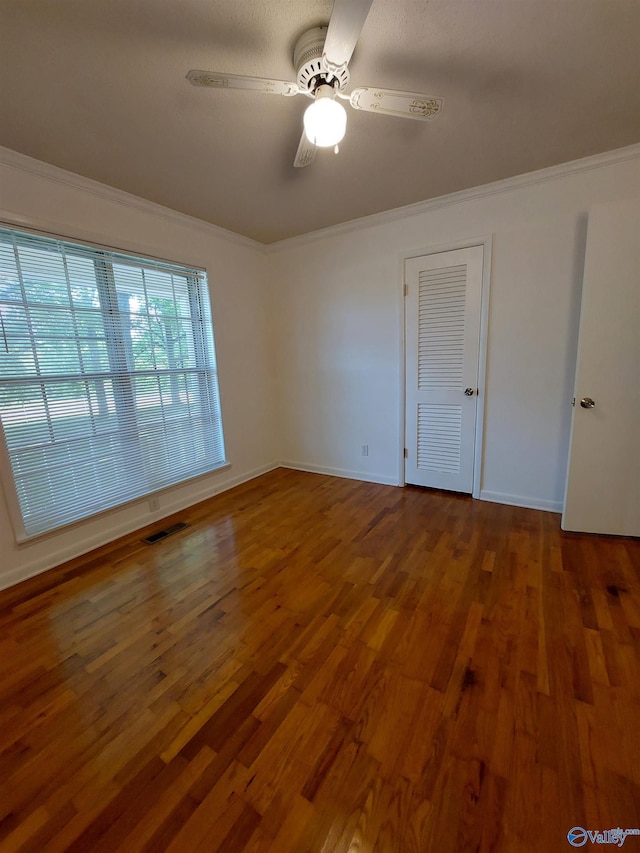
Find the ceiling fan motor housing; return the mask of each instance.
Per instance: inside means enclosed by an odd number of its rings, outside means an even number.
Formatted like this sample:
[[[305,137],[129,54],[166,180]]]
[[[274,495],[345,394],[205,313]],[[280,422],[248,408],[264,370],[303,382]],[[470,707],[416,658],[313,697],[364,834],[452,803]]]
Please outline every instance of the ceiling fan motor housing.
[[[323,69],[322,56],[327,30],[326,26],[311,28],[302,34],[295,45],[293,60],[297,75],[297,83],[302,92],[313,91],[321,84],[325,82],[340,90],[344,89],[349,81],[349,73],[346,67],[340,68],[336,74],[329,74]]]

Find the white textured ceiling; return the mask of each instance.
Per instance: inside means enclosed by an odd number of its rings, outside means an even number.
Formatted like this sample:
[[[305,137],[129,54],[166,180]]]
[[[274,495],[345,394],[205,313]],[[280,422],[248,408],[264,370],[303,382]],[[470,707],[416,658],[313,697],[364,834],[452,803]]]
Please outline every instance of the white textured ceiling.
[[[332,0],[8,0],[0,0],[0,145],[78,173],[267,243],[366,215],[630,144],[640,140],[640,0],[422,0],[375,0],[350,65],[352,87],[366,85],[421,92],[445,98],[443,113],[434,122],[422,123],[349,110],[348,132],[338,156],[324,149],[309,168],[295,170],[292,165],[308,100],[247,92],[194,88],[184,78],[190,68],[295,80],[291,56],[297,37],[307,28],[328,21]]]

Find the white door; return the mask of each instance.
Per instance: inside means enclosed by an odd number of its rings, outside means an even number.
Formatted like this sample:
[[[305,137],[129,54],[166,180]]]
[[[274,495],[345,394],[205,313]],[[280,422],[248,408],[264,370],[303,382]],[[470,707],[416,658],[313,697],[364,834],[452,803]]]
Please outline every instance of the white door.
[[[483,255],[483,246],[478,246],[415,258],[405,261],[406,390],[405,481],[412,484],[471,493],[473,489],[474,453],[477,398]]]
[[[595,206],[589,214],[571,440],[564,511],[561,525],[565,530],[640,536],[640,202],[636,201]]]

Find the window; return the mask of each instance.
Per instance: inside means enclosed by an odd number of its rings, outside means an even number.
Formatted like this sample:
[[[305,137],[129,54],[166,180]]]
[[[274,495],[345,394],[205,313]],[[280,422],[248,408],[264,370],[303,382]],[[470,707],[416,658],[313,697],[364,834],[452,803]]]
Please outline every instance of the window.
[[[14,486],[21,526],[17,539],[32,537],[224,465],[225,456],[213,336],[205,271],[0,228],[0,419]]]

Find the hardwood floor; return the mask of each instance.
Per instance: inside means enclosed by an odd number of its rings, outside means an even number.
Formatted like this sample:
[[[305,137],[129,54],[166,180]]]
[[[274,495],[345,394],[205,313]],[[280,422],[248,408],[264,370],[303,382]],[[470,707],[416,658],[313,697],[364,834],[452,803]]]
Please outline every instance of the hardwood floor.
[[[399,852],[570,851],[566,832],[576,825],[592,830],[640,828],[640,540],[561,534],[558,516],[412,488],[400,489],[280,469],[175,516],[192,526],[151,547],[132,536],[0,594],[0,851],[127,851]],[[640,838],[629,837],[624,848],[640,851]]]

